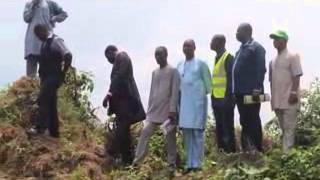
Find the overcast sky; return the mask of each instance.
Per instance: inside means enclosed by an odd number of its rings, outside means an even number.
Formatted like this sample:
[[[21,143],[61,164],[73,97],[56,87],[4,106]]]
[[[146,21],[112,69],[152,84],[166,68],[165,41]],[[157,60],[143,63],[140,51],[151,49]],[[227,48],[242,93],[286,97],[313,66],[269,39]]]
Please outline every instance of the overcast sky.
[[[154,58],[154,49],[160,45],[165,45],[169,50],[169,62],[174,66],[183,59],[182,46],[183,41],[188,38],[193,38],[196,42],[197,47],[196,56],[206,61],[212,68],[212,61],[215,55],[209,48],[209,43],[212,36],[217,33],[225,34],[227,38],[227,49],[234,54],[241,44],[235,40],[236,27],[242,22],[250,22],[254,28],[253,37],[264,46],[267,52],[266,59],[268,63],[276,53],[268,36],[273,31],[280,28],[287,30],[290,38],[288,48],[301,54],[304,73],[302,80],[302,88],[308,88],[310,81],[319,75],[319,67],[320,63],[317,57],[317,52],[320,48],[320,25],[319,21],[320,13],[320,0],[191,0],[69,0],[55,0],[69,13],[69,17],[63,24],[58,24],[55,30],[56,34],[63,38],[74,56],[74,66],[85,71],[91,71],[95,77],[95,88],[92,98],[95,105],[99,107],[108,87],[111,67],[104,58],[104,50],[107,44],[116,44],[120,49],[128,52],[133,62],[135,76],[145,107],[148,98],[152,70],[157,67]],[[22,17],[25,1],[19,0],[1,0],[0,7],[0,67],[1,71],[0,88],[15,80],[25,73],[25,62],[23,58],[24,38],[27,26],[23,21]],[[264,122],[271,118],[271,112],[268,104],[264,104],[261,113]],[[269,92],[267,74],[265,80],[266,91]]]

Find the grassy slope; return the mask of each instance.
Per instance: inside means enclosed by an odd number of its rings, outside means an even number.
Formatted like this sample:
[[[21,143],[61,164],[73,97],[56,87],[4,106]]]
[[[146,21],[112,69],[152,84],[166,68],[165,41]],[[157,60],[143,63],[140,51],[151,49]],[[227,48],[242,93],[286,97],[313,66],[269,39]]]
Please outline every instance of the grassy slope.
[[[149,145],[149,155],[141,166],[137,169],[116,166],[112,160],[104,154],[104,137],[108,134],[100,123],[95,125],[93,117],[87,115],[85,110],[71,101],[66,87],[61,88],[59,94],[59,115],[61,123],[61,139],[57,140],[46,136],[28,136],[25,130],[30,127],[31,121],[35,116],[37,110],[36,101],[38,90],[38,82],[23,77],[10,87],[0,93],[0,179],[8,176],[15,178],[55,177],[55,179],[160,179],[169,179],[169,174],[166,168],[163,137],[159,131],[153,136]],[[184,164],[181,164],[173,179],[269,179],[316,179],[320,177],[320,146],[297,149],[286,155],[281,153],[271,138],[265,138],[264,142],[267,152],[263,155],[250,156],[245,154],[235,154],[229,157],[217,152],[214,140],[214,126],[209,125],[206,134],[206,141],[205,156],[203,171],[185,176],[180,175]],[[180,159],[183,163],[185,158],[181,140],[181,133],[178,137]],[[137,140],[141,124],[133,128],[135,140]]]

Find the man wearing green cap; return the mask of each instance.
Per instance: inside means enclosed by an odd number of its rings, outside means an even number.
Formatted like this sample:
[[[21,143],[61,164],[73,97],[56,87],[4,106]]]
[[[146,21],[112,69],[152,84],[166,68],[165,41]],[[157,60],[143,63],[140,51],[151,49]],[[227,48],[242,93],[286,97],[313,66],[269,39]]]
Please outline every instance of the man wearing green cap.
[[[297,122],[297,117],[300,105],[299,89],[300,83],[300,78],[303,74],[300,62],[300,58],[298,54],[292,53],[287,49],[288,36],[286,32],[279,30],[269,36],[273,41],[274,46],[277,50],[278,54],[270,63],[269,69],[270,69],[269,79],[271,86],[271,92],[272,96],[271,101],[272,108],[275,112],[282,130],[282,147],[284,152],[288,152],[290,148],[294,145],[295,130]]]

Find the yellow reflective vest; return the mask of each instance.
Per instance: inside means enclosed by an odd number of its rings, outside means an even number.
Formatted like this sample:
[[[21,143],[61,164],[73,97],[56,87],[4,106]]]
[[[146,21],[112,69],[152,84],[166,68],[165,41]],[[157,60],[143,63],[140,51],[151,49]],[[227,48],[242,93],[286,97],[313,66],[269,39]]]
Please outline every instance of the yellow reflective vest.
[[[219,59],[217,63],[214,65],[212,79],[212,95],[216,98],[224,98],[225,96],[227,85],[227,73],[225,69],[225,64],[229,53],[226,51]]]

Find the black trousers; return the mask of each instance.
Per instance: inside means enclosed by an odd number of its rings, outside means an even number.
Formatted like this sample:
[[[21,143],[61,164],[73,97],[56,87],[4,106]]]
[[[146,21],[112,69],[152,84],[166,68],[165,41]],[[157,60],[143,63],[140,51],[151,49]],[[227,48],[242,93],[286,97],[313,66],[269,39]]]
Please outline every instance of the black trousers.
[[[121,157],[123,163],[126,164],[131,164],[133,160],[133,151],[131,134],[130,130],[131,122],[126,116],[120,115],[116,115],[114,131],[114,137],[112,140],[111,146],[108,150],[108,152],[111,156],[116,157]]]
[[[241,95],[236,95],[236,102],[240,116],[240,123],[242,127],[241,138],[241,145],[243,150],[246,151],[258,150],[258,151],[262,152],[262,139],[263,137],[262,132],[262,128],[260,116],[260,109],[261,105],[260,103],[254,104],[244,104],[243,101],[243,96]]]
[[[223,150],[228,153],[234,152],[236,151],[236,147],[234,129],[234,105],[231,103],[220,102],[219,104],[214,102],[218,100],[213,99],[212,97],[212,105],[216,123],[216,136],[218,148]],[[222,101],[224,100],[220,100],[218,101]]]
[[[58,138],[59,136],[59,122],[57,108],[57,92],[60,85],[60,81],[58,78],[54,77],[47,77],[45,78],[41,78],[40,88],[40,92],[38,100],[39,109],[39,113],[36,124],[38,131],[42,131],[42,132],[48,129],[49,131],[50,136]]]

